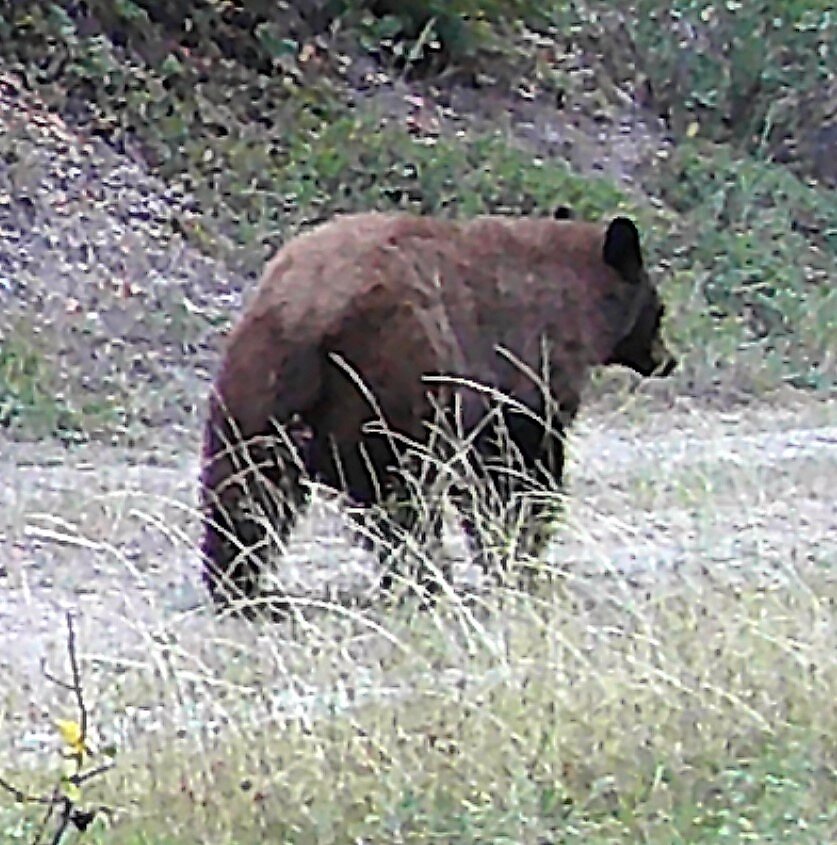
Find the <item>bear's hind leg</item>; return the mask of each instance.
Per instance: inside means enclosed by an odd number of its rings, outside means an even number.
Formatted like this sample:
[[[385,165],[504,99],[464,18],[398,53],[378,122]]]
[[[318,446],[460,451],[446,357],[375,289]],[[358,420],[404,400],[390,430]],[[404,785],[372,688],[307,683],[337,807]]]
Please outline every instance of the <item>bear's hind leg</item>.
[[[281,435],[271,432],[241,442],[226,444],[204,468],[204,580],[216,605],[249,612],[258,611],[258,604],[274,604],[277,597],[282,600],[282,589],[264,589],[264,573],[272,557],[283,547],[307,498],[301,465]]]

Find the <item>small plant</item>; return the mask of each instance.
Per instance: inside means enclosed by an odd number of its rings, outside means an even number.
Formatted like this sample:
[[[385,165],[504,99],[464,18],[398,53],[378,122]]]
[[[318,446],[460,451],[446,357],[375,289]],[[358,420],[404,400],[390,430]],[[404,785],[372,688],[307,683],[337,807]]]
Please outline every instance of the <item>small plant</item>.
[[[0,335],[0,429],[5,429],[15,434],[23,433],[29,436],[53,436],[67,443],[83,441],[96,432],[114,426],[118,415],[111,397],[97,396],[81,399],[76,385],[61,376],[55,364],[49,361],[41,347],[48,344],[42,338],[28,333],[25,322],[12,326]]]
[[[11,795],[17,803],[24,805],[37,805],[44,808],[44,816],[36,828],[33,843],[40,843],[47,834],[51,845],[58,845],[71,828],[84,832],[100,814],[106,814],[110,811],[105,807],[93,807],[82,799],[83,786],[110,770],[114,766],[110,760],[90,768],[88,764],[93,754],[90,746],[88,709],[85,703],[72,614],[68,612],[66,616],[67,632],[67,649],[71,671],[71,681],[66,681],[45,673],[49,679],[73,695],[78,713],[76,719],[56,718],[55,725],[62,743],[62,770],[57,782],[48,794],[32,794],[0,776],[0,789]]]

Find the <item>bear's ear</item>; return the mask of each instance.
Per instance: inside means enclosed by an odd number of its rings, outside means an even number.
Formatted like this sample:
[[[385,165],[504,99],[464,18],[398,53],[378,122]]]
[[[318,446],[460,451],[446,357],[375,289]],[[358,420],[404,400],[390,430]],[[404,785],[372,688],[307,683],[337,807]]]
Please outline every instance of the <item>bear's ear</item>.
[[[628,281],[638,281],[638,274],[643,265],[639,234],[634,222],[625,217],[617,217],[610,224],[606,232],[603,249],[603,258],[605,262],[616,270]]]
[[[560,205],[555,208],[553,212],[553,218],[557,220],[570,220],[574,218],[573,210],[569,206]]]

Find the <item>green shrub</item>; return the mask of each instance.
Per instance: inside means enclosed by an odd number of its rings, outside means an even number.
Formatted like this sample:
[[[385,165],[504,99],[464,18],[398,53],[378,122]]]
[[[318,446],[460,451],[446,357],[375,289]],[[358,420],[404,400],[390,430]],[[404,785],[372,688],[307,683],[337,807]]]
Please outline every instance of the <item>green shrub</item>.
[[[358,31],[360,43],[367,51],[388,57],[406,70],[440,70],[451,64],[477,66],[481,52],[502,52],[510,30],[524,22],[542,19],[542,4],[529,0],[345,0],[334,4]]]
[[[837,209],[827,192],[807,185],[783,168],[732,154],[728,148],[683,144],[664,167],[658,169],[651,188],[680,213],[673,242],[665,249],[676,273],[681,273],[701,295],[695,305],[705,312],[699,335],[711,336],[710,322],[734,321],[740,346],[756,345],[766,357],[761,364],[777,364],[782,378],[804,387],[834,387],[831,361],[837,298],[831,283],[837,263]]]
[[[593,0],[586,2],[552,2],[550,16],[556,38],[583,46],[592,62],[603,62],[613,79],[631,88],[647,85],[652,104],[668,118],[677,136],[695,132],[719,140],[732,140],[749,150],[774,149],[798,135],[802,116],[809,125],[818,126],[833,118],[836,106],[833,71],[837,33],[832,4],[826,0],[754,0],[750,2],[710,2],[706,0],[676,0],[670,3],[648,0],[619,4]]]
[[[494,135],[428,139],[414,136],[397,122],[349,113],[323,127],[314,139],[303,135],[295,137],[275,183],[283,192],[283,201],[297,219],[326,218],[336,212],[365,209],[400,210],[456,216],[470,216],[482,213],[549,213],[558,203],[572,206],[580,216],[597,216],[625,202],[625,196],[611,182],[574,175],[566,165],[537,159]]]

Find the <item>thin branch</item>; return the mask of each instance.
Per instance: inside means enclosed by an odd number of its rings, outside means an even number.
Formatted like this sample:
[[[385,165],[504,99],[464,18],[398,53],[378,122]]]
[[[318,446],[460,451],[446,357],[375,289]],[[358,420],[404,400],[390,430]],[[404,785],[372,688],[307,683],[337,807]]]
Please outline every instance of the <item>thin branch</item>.
[[[0,778],[0,787],[10,793],[18,803],[35,803],[48,805],[52,803],[52,798],[48,797],[32,795],[23,791],[1,777]]]
[[[72,682],[77,701],[79,713],[79,722],[82,741],[86,744],[87,736],[87,711],[84,703],[80,669],[77,658],[75,634],[73,623],[72,613],[67,611],[66,616],[68,631],[68,652],[71,666],[72,676]]]
[[[42,657],[41,664],[41,670],[44,678],[55,684],[61,688],[68,691],[74,691],[73,684],[55,676],[46,667],[46,659]]]
[[[73,785],[78,786],[98,776],[107,772],[115,767],[115,763],[111,762],[107,762],[85,772],[80,772],[70,776],[66,779]]]
[[[68,797],[64,796],[60,801],[61,807],[61,819],[59,824],[55,831],[52,839],[50,845],[59,845],[72,819],[73,807],[73,803]]]
[[[39,845],[49,822],[58,804],[61,803],[60,789],[57,786],[48,800],[48,805],[44,817],[33,841],[33,845]]]
[[[45,811],[34,837],[33,845],[41,845],[55,818],[55,828],[49,838],[49,845],[59,845],[68,829],[74,824],[79,831],[84,831],[99,812],[110,812],[104,807],[83,810],[76,807],[75,798],[67,794],[66,783],[78,787],[113,768],[115,764],[109,760],[86,772],[82,771],[87,743],[88,712],[84,700],[81,672],[76,649],[76,639],[72,613],[67,611],[66,618],[68,634],[67,646],[72,676],[71,684],[51,675],[46,669],[44,660],[41,664],[42,671],[47,678],[63,689],[73,691],[77,703],[78,711],[79,744],[74,736],[70,741],[73,745],[76,772],[71,775],[65,775],[49,795],[31,795],[0,776],[0,789],[10,793],[18,803],[31,803],[45,806]]]

